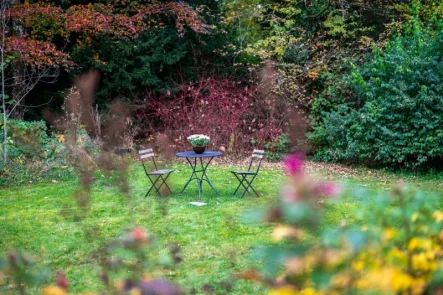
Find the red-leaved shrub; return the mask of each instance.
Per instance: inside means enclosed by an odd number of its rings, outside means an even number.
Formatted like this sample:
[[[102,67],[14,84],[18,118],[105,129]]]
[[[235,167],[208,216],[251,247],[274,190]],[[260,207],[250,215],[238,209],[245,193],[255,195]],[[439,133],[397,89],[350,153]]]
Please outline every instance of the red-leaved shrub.
[[[239,82],[213,77],[208,77],[199,81],[179,86],[172,96],[169,91],[161,96],[148,95],[143,101],[138,101],[135,116],[139,122],[142,137],[155,136],[159,134],[167,135],[178,149],[190,148],[186,138],[193,134],[203,134],[211,136],[210,148],[217,149],[224,147],[227,152],[233,152],[250,151],[253,147],[262,148],[265,141],[271,141],[281,134],[282,130],[277,124],[277,120],[273,118],[270,106],[264,102],[260,102],[257,88],[249,86],[244,86]]]

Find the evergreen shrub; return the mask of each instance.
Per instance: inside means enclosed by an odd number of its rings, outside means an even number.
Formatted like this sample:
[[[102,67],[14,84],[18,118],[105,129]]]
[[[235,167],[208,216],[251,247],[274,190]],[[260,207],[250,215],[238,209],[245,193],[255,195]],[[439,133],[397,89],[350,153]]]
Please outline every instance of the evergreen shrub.
[[[312,105],[317,114],[313,130],[310,134],[311,141],[318,146],[317,157],[327,160],[376,163],[385,165],[417,167],[441,157],[443,153],[443,33],[438,29],[423,26],[415,19],[406,29],[404,33],[398,35],[389,42],[384,49],[374,46],[374,56],[360,67],[354,66],[350,74],[331,87],[337,89],[335,93],[343,93],[343,87],[347,87],[351,95],[334,98],[336,105],[328,104],[322,96]],[[436,28],[442,28],[439,23]]]

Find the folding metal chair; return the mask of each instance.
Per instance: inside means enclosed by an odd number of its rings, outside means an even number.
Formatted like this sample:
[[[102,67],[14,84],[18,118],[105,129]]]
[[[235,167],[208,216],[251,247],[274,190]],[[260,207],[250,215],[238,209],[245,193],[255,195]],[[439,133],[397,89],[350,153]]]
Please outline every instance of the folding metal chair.
[[[146,175],[152,184],[145,196],[146,198],[154,187],[157,192],[161,197],[160,191],[159,190],[164,184],[171,193],[173,193],[167,184],[166,181],[169,176],[174,170],[163,169],[161,170],[158,169],[156,163],[154,156],[155,156],[152,149],[145,149],[139,151],[140,158]],[[149,172],[145,164],[147,159],[151,159],[154,165],[155,171]],[[157,182],[160,184],[157,186]]]
[[[254,192],[257,197],[259,197],[258,193],[255,190],[252,186],[252,183],[258,174],[261,166],[261,164],[265,154],[265,150],[255,150],[254,148],[251,158],[248,169],[247,171],[231,171],[238,180],[240,182],[235,191],[232,195],[235,195],[240,187],[241,185],[244,189],[244,193],[240,196],[243,197],[246,192],[250,193],[249,188]],[[258,161],[257,169],[253,169],[253,165],[254,161]],[[248,177],[252,177],[249,180]]]

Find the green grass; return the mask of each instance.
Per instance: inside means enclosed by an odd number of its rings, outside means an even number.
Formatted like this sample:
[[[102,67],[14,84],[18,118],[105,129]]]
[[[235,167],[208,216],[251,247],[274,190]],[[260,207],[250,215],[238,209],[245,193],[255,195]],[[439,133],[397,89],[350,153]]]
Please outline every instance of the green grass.
[[[234,280],[234,274],[262,266],[251,257],[252,249],[270,241],[271,226],[265,225],[252,225],[244,222],[244,213],[249,210],[263,207],[277,200],[279,187],[285,178],[280,168],[263,169],[254,186],[263,197],[257,198],[248,194],[243,198],[231,196],[237,182],[229,172],[230,166],[210,166],[208,173],[214,185],[222,194],[218,198],[205,184],[202,199],[208,205],[201,207],[190,206],[188,202],[198,200],[196,184],[192,182],[182,196],[177,195],[189,177],[190,169],[186,166],[178,164],[169,184],[175,193],[166,203],[164,198],[153,196],[143,199],[148,183],[140,167],[135,166],[130,173],[132,212],[116,186],[101,179],[94,184],[93,197],[90,213],[86,219],[80,222],[65,214],[76,207],[71,195],[79,187],[75,180],[58,183],[43,183],[26,186],[4,188],[0,190],[0,255],[4,257],[9,249],[20,249],[32,254],[40,265],[46,267],[54,274],[60,268],[66,272],[73,293],[98,290],[101,285],[97,275],[99,271],[92,255],[105,241],[119,236],[124,229],[137,225],[146,229],[157,238],[160,246],[159,253],[165,253],[167,245],[178,244],[181,248],[182,262],[172,269],[156,270],[155,274],[166,278],[188,290],[192,288],[200,291],[203,285],[210,284],[220,294],[227,293],[216,284],[225,281],[233,282],[232,294],[263,294],[266,288],[244,280]],[[353,222],[353,210],[359,206],[359,200],[367,196],[358,189],[362,187],[371,191],[386,191],[401,178],[433,193],[442,194],[442,176],[427,176],[399,175],[365,169],[350,169],[339,166],[310,163],[307,169],[320,177],[344,182],[348,188],[341,203],[328,205],[324,227],[335,226],[343,221]],[[89,228],[97,227],[97,237],[91,242],[84,237],[82,226]],[[316,239],[315,234],[307,239]]]

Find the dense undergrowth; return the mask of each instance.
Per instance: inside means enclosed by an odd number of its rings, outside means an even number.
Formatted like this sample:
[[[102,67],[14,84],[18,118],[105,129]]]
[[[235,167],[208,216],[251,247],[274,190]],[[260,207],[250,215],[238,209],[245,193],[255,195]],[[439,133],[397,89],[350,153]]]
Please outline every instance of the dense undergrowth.
[[[173,146],[183,146],[188,133],[204,133],[212,135],[215,145],[237,153],[248,152],[255,147],[269,149],[269,158],[280,159],[286,151],[297,150],[314,154],[318,159],[398,167],[419,168],[441,159],[440,78],[441,17],[443,9],[440,1],[373,1],[369,3],[359,0],[333,1],[269,1],[265,2],[236,0],[207,1],[189,0],[164,4],[163,10],[159,1],[144,3],[129,1],[125,9],[119,1],[76,5],[72,3],[53,4],[43,1],[11,7],[10,14],[27,34],[17,38],[17,27],[9,28],[7,38],[12,40],[16,50],[8,51],[5,74],[8,82],[5,89],[6,109],[12,117],[30,120],[43,118],[52,125],[47,113],[61,113],[67,91],[77,75],[91,68],[98,69],[99,75],[94,109],[105,114],[115,100],[124,101],[129,112],[126,121],[133,129],[132,133],[138,140],[166,136]],[[59,80],[32,85],[23,101],[14,98],[18,92],[16,85],[26,86],[27,81],[13,75],[20,69],[34,69],[29,73],[54,73]],[[94,22],[101,25],[91,31]],[[311,131],[308,141],[305,137],[306,131]],[[106,13],[109,21],[101,23]],[[39,51],[38,44],[47,51]],[[59,72],[63,67],[70,72]]]
[[[63,140],[63,135],[49,135],[45,121],[36,121],[8,120],[7,127],[9,131],[8,143],[7,147],[9,160],[7,164],[0,163],[0,185],[14,185],[27,184],[44,180],[57,180],[66,179],[74,175],[73,167],[69,164],[68,155]]]

